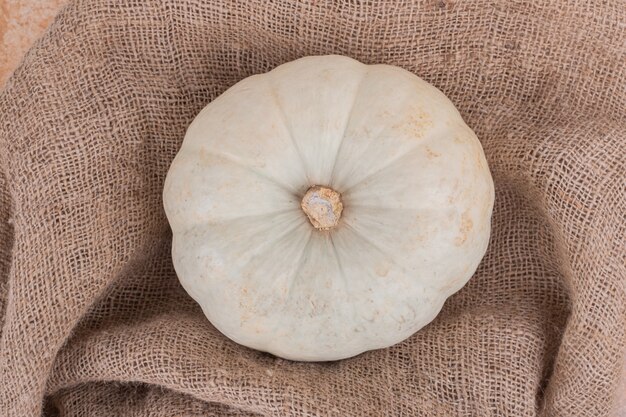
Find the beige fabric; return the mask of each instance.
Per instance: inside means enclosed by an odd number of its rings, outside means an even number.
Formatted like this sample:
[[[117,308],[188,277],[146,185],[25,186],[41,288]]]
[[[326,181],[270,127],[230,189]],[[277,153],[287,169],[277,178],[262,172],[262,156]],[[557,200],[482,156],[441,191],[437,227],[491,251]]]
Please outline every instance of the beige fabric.
[[[338,2],[311,1],[95,0],[71,3],[36,44],[0,94],[0,299],[3,326],[0,342],[0,410],[7,416],[59,415],[76,416],[266,415],[349,416],[423,415],[602,416],[611,415],[626,341],[625,171],[626,101],[626,4],[620,0],[511,2],[507,0]],[[171,235],[161,206],[162,182],[190,121],[201,108],[235,82],[303,55],[343,53],[367,63],[399,64],[436,85],[450,97],[482,141],[497,187],[491,246],[474,279],[447,303],[438,319],[402,344],[335,363],[292,363],[241,347],[219,334],[178,284],[169,255]]]

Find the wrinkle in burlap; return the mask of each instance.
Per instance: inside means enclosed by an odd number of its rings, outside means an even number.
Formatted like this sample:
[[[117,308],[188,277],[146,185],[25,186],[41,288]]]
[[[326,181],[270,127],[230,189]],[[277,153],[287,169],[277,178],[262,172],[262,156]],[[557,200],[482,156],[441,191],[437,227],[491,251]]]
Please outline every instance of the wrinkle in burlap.
[[[0,343],[0,415],[13,416],[58,415],[67,416],[144,416],[200,415],[475,416],[606,416],[612,411],[625,343],[625,222],[626,6],[623,1],[391,1],[197,1],[94,0],[74,2],[64,9],[43,38],[33,47],[0,96],[0,257],[2,333]],[[428,80],[449,96],[482,141],[497,187],[490,249],[471,282],[447,302],[439,318],[398,346],[334,363],[292,363],[236,345],[218,333],[178,284],[170,258],[171,236],[161,204],[162,182],[190,121],[201,108],[238,80],[302,56],[333,53],[348,55],[366,63],[386,63],[401,66]]]

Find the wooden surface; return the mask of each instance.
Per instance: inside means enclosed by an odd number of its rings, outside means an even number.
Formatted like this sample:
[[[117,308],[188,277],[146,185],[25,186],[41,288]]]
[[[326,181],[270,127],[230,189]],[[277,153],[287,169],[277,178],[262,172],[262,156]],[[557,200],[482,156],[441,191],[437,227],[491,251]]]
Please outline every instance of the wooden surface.
[[[68,0],[0,0],[0,87],[3,86],[28,49],[45,30],[61,7],[65,4]],[[620,400],[617,412],[617,417],[626,417],[626,359],[624,363],[622,383],[619,389]]]
[[[60,8],[68,0],[0,0],[0,86],[3,86],[10,75],[21,60],[24,54],[32,44],[48,26]]]

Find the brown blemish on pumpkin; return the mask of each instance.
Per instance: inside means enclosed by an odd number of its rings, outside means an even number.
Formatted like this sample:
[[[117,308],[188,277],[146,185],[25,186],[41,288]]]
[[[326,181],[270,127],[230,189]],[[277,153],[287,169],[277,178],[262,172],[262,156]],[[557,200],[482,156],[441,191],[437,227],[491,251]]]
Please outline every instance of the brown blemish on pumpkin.
[[[454,182],[453,189],[453,193],[447,198],[448,203],[452,204],[457,201],[457,199],[460,193],[459,192],[460,184],[459,180],[455,180]]]
[[[389,266],[385,264],[379,264],[375,269],[376,274],[380,277],[385,277],[388,275],[389,271]]]
[[[456,246],[460,246],[466,241],[469,234],[473,228],[473,222],[469,215],[467,211],[461,215],[461,223],[459,231],[459,235],[456,238],[454,242]]]
[[[483,201],[482,207],[481,207],[483,215],[482,216],[482,222],[480,230],[485,230],[491,226],[490,219],[490,215],[493,209],[493,200],[490,198],[485,198]]]
[[[454,287],[458,285],[458,282],[459,278],[455,278],[457,279],[452,280],[447,283],[442,287],[441,286],[441,290],[445,292],[445,293],[449,293]]]
[[[423,138],[428,128],[433,127],[433,122],[429,114],[418,108],[415,108],[406,119],[404,118],[391,126],[392,129],[402,131],[408,135],[419,139]],[[392,116],[388,111],[385,111],[381,113],[382,118]]]
[[[252,301],[250,298],[247,287],[242,287],[240,291],[241,295],[239,301],[239,307],[241,311],[240,317],[240,321],[242,325],[246,323],[251,317],[253,313],[253,308]]]
[[[428,159],[432,159],[437,158],[441,156],[441,153],[436,152],[431,149],[431,148],[427,146],[425,148],[427,156]]]
[[[478,148],[475,152],[475,161],[480,170],[484,169],[484,160],[482,156],[482,151],[479,149]]]

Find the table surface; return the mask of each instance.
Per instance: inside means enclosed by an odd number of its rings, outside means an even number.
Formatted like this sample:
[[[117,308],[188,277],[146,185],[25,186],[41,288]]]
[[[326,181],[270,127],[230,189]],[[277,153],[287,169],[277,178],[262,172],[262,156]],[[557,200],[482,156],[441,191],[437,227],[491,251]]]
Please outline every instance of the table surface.
[[[44,31],[54,18],[58,10],[69,0],[0,0],[0,88],[2,87],[31,45]],[[626,417],[626,359],[625,361],[620,389],[621,395],[618,408],[617,415]]]

